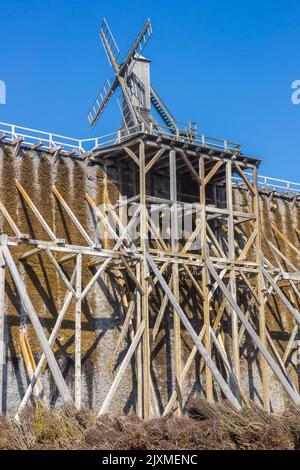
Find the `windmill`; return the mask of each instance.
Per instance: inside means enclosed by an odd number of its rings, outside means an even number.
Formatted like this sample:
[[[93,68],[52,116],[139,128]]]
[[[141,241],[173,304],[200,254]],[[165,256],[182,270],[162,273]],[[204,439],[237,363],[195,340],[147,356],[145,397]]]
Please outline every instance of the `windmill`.
[[[129,129],[142,123],[151,124],[159,129],[159,125],[151,112],[154,107],[156,112],[170,132],[176,133],[177,129],[176,121],[150,82],[150,61],[141,55],[144,49],[152,35],[152,29],[150,20],[148,19],[134,41],[125,58],[120,64],[119,59],[120,51],[111,31],[105,18],[104,17],[102,26],[100,30],[100,37],[110,66],[113,68],[115,76],[112,84],[107,78],[104,82],[93,104],[88,113],[88,119],[93,128],[95,125],[111,98],[119,87],[121,90],[121,94],[118,98],[118,102],[122,116],[122,128]]]

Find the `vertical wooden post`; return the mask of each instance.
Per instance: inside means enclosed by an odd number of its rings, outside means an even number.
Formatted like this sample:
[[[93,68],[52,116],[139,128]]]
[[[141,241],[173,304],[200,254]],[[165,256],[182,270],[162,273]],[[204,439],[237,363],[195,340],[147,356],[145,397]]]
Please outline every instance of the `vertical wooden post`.
[[[148,283],[147,279],[148,273],[146,258],[146,253],[148,249],[147,231],[146,186],[145,157],[145,144],[141,140],[139,150],[139,168],[140,190],[140,202],[141,206],[140,221],[140,236],[141,250],[144,256],[142,266],[141,275],[142,287],[146,295],[142,296],[142,319],[144,320],[145,324],[144,332],[142,338],[143,362],[143,416],[146,421],[150,418],[151,390],[150,371],[150,351],[149,328],[149,317],[148,294]]]
[[[176,151],[172,149],[169,154],[170,187],[170,200],[172,201],[171,214],[170,221],[171,219],[171,248],[173,253],[178,252],[178,228],[177,205],[177,185],[176,162]],[[174,335],[174,345],[175,367],[175,386],[177,394],[177,405],[178,403],[177,413],[180,417],[182,413],[182,402],[181,379],[181,333],[180,318],[177,314],[175,309],[173,309]],[[172,280],[173,294],[179,304],[179,275],[178,264],[173,263],[172,268]]]
[[[4,375],[4,368],[6,351],[5,348],[5,338],[4,334],[5,316],[5,261],[2,252],[2,247],[0,247],[0,413],[2,413],[3,409]]]
[[[206,224],[206,193],[204,179],[205,181],[205,161],[204,157],[200,157],[199,162],[199,176],[201,181],[200,192],[201,218],[202,223],[201,238],[201,254],[204,261],[208,256],[207,247]],[[205,263],[202,270],[202,280],[203,302],[204,325],[206,326],[204,342],[206,351],[211,357],[212,346],[211,344],[210,323],[209,291],[208,288],[208,273],[206,265]],[[206,364],[205,368],[206,388],[206,397],[209,402],[213,402],[213,387],[212,374],[210,369]]]
[[[141,342],[139,342],[136,352],[136,368],[137,390],[137,403],[136,412],[138,417],[142,418],[143,414],[143,387],[142,364],[142,355]],[[141,324],[141,294],[137,289],[136,306],[136,332]],[[136,267],[136,275],[137,279],[141,284],[141,264],[137,262]]]
[[[267,342],[266,333],[264,291],[263,293],[264,285],[264,281],[261,266],[260,254],[262,249],[261,230],[261,221],[259,201],[258,179],[257,168],[253,168],[253,172],[254,200],[254,212],[256,217],[255,226],[257,230],[256,241],[256,262],[258,266],[257,285],[257,292],[259,303],[259,331],[260,339],[266,350],[267,348]],[[263,400],[265,410],[270,412],[270,396],[269,379],[268,366],[266,361],[262,354],[260,354],[260,363],[262,374]]]
[[[104,212],[105,218],[107,221],[108,215],[108,204],[109,200],[108,189],[108,178],[107,173],[108,167],[106,163],[103,168],[104,172],[104,176],[103,183],[104,186],[103,191],[103,198]],[[104,229],[103,245],[104,249],[109,249],[108,233],[108,229],[106,224],[104,224],[103,231]]]
[[[82,284],[82,255],[78,254],[76,258],[76,293],[77,297],[75,309],[75,407],[80,410],[81,407],[81,300],[80,300]]]
[[[229,260],[231,264],[230,273],[230,278],[229,289],[235,301],[236,299],[236,282],[235,259],[234,236],[234,228],[233,205],[232,175],[232,162],[226,162],[226,192],[227,208],[229,212],[228,219],[228,254]],[[238,318],[236,313],[233,308],[231,310],[232,341],[233,351],[233,362],[235,373],[237,380],[240,385],[240,367],[239,346],[238,323]]]

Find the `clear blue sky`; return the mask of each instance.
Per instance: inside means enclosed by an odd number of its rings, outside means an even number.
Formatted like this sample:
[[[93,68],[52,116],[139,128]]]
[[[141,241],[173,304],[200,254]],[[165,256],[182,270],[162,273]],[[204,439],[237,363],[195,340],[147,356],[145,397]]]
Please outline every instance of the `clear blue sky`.
[[[299,57],[300,17],[300,0],[197,0],[192,1],[124,0],[104,1],[80,0],[2,0],[0,7],[1,26],[0,31],[1,58],[0,63],[0,80],[5,80],[7,87],[7,106],[0,105],[0,121],[7,122],[82,138],[103,134],[118,129],[119,118],[115,100],[94,130],[89,129],[86,113],[104,79],[112,75],[100,42],[98,34],[103,15],[107,18],[121,50],[125,54],[146,18],[151,17],[154,35],[143,54],[152,59],[152,82],[179,121],[196,120],[202,132],[212,136],[228,138],[242,144],[245,153],[263,159],[261,174],[300,181],[300,106],[291,105],[291,83],[300,77]]]

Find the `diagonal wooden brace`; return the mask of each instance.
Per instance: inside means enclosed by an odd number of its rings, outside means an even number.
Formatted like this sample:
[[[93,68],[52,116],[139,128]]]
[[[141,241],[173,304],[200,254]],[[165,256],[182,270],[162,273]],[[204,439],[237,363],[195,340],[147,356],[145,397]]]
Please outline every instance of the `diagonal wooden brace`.
[[[21,300],[34,328],[36,334],[39,340],[54,379],[62,398],[65,403],[72,402],[72,397],[57,363],[53,352],[49,344],[39,319],[26,290],[25,286],[16,266],[11,254],[7,246],[3,245],[2,248],[2,252],[5,260],[20,296]]]

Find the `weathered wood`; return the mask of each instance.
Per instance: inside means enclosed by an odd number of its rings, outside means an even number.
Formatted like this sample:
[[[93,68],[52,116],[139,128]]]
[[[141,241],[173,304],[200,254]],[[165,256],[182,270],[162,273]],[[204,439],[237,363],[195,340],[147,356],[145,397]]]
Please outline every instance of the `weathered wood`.
[[[5,304],[6,306],[5,297],[5,261],[2,252],[2,247],[0,247],[0,415],[3,411],[4,387],[4,366],[6,358],[5,332]]]
[[[299,258],[300,256],[300,250],[296,248],[294,244],[283,234],[280,231],[274,224],[271,224],[272,229],[276,234],[277,235],[298,255]]]
[[[47,223],[25,190],[21,184],[17,179],[15,179],[15,183],[18,190],[19,191],[26,202],[31,209],[42,226],[52,240],[55,241],[58,239]]]
[[[172,201],[171,212],[171,248],[174,253],[178,252],[178,236],[179,238],[178,229],[177,206],[177,184],[176,167],[177,163],[175,150],[170,150],[169,155],[170,190],[170,200]],[[181,332],[180,319],[173,308],[174,316],[173,314],[174,334],[174,351],[175,373],[175,386],[177,390],[177,414],[179,417],[182,413],[182,395],[181,372]],[[172,264],[172,286],[174,295],[177,301],[179,301],[179,273],[178,264]]]
[[[262,267],[262,270],[263,274],[276,293],[277,293],[282,301],[286,307],[292,314],[294,318],[298,325],[300,325],[300,315],[296,308],[294,308],[282,291],[277,285],[274,281],[273,279],[267,271]]]
[[[96,245],[95,244],[89,236],[77,218],[56,187],[57,186],[52,186],[52,190],[54,194],[69,216],[72,221],[75,225],[83,237],[87,242],[89,246],[93,247]]]
[[[220,168],[223,164],[223,162],[222,161],[218,161],[210,171],[207,176],[204,177],[204,186],[208,183]]]
[[[6,209],[2,201],[0,199],[0,209],[4,217],[14,232],[17,237],[21,238],[22,236],[22,234],[12,218]]]
[[[75,407],[80,410],[81,407],[81,302],[82,280],[82,255],[78,254],[76,261],[76,294],[75,317]]]
[[[252,193],[253,194],[255,195],[255,191],[253,185],[249,180],[242,169],[241,168],[239,164],[235,162],[234,165],[235,170],[237,171],[239,175],[250,190]]]
[[[163,289],[167,295],[170,301],[180,318],[182,323],[190,335],[198,349],[206,364],[210,369],[215,379],[219,385],[224,394],[230,402],[237,410],[241,410],[241,405],[233,394],[228,385],[220,373],[214,362],[196,333],[182,309],[167,284],[163,277],[149,255],[146,253],[146,258],[151,269],[158,279]]]
[[[211,274],[218,283],[220,288],[231,306],[235,311],[239,319],[244,326],[246,330],[266,360],[268,364],[279,380],[294,403],[298,406],[300,405],[300,396],[291,386],[284,375],[278,367],[268,352],[253,328],[250,324],[246,319],[245,316],[235,301],[223,282],[219,277],[214,267],[210,261],[206,259],[206,263]]]
[[[207,226],[206,219],[207,215],[206,208],[206,184],[221,165],[219,161],[205,178],[205,161],[202,156],[199,160],[199,176],[203,183],[200,187],[199,195],[201,208],[202,229],[201,232],[201,254],[204,260],[209,256],[207,240]],[[202,281],[203,303],[203,311],[204,325],[206,326],[204,339],[205,351],[208,357],[211,358],[212,351],[212,347],[210,331],[210,311],[208,285],[209,280],[207,268],[204,262],[202,269]],[[206,397],[209,402],[214,402],[213,385],[213,375],[214,373],[207,361],[205,361],[205,375]]]
[[[71,302],[73,295],[69,290],[66,295],[64,300],[63,305],[59,313],[52,331],[49,338],[48,342],[50,347],[52,347],[56,338],[65,316]],[[29,400],[44,363],[46,358],[44,352],[39,361],[34,374],[28,387],[25,393],[18,410],[18,413],[26,406]],[[72,275],[70,283],[73,284],[76,277],[76,268]]]
[[[47,255],[53,264],[56,270],[61,278],[65,284],[68,290],[69,290],[73,293],[75,300],[77,295],[75,291],[61,268],[53,255],[49,249],[44,250],[46,251]],[[77,258],[82,256],[83,255],[79,254],[78,253]]]
[[[126,152],[139,167],[140,163],[139,159],[129,147],[124,147],[124,149]]]
[[[2,249],[5,261],[9,269],[25,309],[30,319],[45,355],[54,379],[62,398],[65,403],[73,401],[69,390],[66,384],[53,353],[50,347],[39,319],[37,313],[36,313],[29,297],[22,279],[18,271],[13,259],[7,246],[3,246]]]
[[[159,159],[163,154],[165,151],[165,147],[163,147],[157,152],[156,153],[154,157],[152,157],[152,158],[145,167],[145,173],[148,173],[153,166]]]

